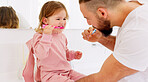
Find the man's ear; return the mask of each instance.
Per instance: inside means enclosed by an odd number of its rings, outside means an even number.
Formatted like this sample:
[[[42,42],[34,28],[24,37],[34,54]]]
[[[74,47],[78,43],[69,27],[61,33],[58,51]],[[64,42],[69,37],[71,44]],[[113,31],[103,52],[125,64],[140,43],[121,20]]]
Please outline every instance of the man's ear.
[[[105,18],[106,19],[108,15],[107,9],[105,8],[98,8],[97,11],[98,16],[102,18]]]
[[[45,17],[43,17],[42,22],[45,24],[47,24],[47,18]]]

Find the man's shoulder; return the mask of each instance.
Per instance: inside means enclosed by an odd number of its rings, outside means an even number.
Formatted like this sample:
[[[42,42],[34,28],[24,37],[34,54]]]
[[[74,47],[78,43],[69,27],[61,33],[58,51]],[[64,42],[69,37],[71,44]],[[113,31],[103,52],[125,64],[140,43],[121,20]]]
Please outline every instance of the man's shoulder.
[[[148,4],[143,4],[145,5],[141,5],[139,8],[138,10],[137,8],[137,12],[141,12],[139,14],[139,15],[144,13],[148,13]],[[139,13],[137,13],[137,14],[138,14]]]
[[[140,28],[142,24],[142,26],[145,25],[143,26],[148,26],[148,8],[147,10],[148,6],[148,5],[143,5],[139,7],[134,10],[130,13],[129,14],[125,20],[122,26],[124,28],[137,28],[135,27],[139,28],[140,25]]]

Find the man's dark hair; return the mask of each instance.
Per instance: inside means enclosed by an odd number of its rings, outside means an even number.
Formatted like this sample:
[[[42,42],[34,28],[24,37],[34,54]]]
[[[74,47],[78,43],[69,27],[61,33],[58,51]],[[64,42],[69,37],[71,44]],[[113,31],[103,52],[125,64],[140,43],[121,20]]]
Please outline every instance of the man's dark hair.
[[[84,3],[85,3],[86,7],[90,10],[92,11],[96,11],[99,7],[108,8],[114,8],[115,7],[122,2],[126,0],[79,0],[79,4]]]

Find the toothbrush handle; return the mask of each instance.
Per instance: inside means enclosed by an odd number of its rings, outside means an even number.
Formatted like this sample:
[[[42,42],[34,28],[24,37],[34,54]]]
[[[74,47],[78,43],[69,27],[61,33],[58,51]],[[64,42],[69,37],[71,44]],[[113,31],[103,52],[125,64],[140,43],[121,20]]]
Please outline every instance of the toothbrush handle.
[[[56,28],[64,29],[64,27],[53,27]],[[48,25],[43,25],[42,27],[43,29]]]
[[[96,31],[96,29],[94,29],[92,34],[91,35],[95,33]]]
[[[44,29],[47,25],[43,24],[42,28]]]
[[[53,27],[56,28],[64,29],[64,27]]]

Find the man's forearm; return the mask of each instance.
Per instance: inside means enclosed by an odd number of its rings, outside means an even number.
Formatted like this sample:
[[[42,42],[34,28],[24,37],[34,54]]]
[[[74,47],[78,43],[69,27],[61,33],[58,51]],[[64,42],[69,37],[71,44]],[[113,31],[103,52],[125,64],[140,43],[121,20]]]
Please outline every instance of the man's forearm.
[[[77,81],[74,82],[97,82],[99,82],[95,80],[97,80],[97,78],[96,74],[92,74],[90,75],[85,77]]]
[[[109,78],[111,77],[105,77],[107,76],[99,72],[98,73],[92,74],[88,76],[82,78],[74,82],[117,82],[115,80],[111,79]]]
[[[101,37],[103,38],[98,41],[100,43],[109,49],[113,51],[114,51],[115,42],[116,40],[116,36],[110,36],[106,37]]]
[[[122,78],[124,77],[135,73],[139,71],[137,71],[132,69],[125,66],[116,60],[113,55],[110,55],[104,63],[101,69],[98,73],[93,74],[80,79],[81,80],[75,81],[78,82],[116,82]]]
[[[82,78],[74,82],[118,82],[113,79],[110,79],[110,77],[106,77],[106,75],[102,73],[98,72],[99,73],[92,74],[88,76]],[[108,75],[110,75],[109,73]]]

